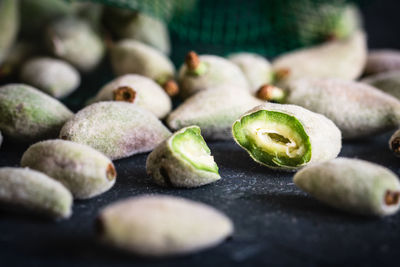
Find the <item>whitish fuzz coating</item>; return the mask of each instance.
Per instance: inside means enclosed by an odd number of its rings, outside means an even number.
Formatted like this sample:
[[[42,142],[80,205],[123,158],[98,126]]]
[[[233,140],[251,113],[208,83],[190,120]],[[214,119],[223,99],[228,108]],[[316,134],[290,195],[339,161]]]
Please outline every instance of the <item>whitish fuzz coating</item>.
[[[163,118],[171,111],[172,107],[172,103],[170,98],[162,88],[155,82],[149,78],[139,75],[132,74],[129,74],[118,77],[101,88],[92,102],[105,101],[109,101],[114,100],[114,92],[120,88],[127,87],[135,92],[135,96],[132,103],[137,105],[153,113],[157,118]]]
[[[232,85],[224,85],[217,87],[212,87],[202,91],[190,97],[167,117],[167,124],[171,129],[175,130],[192,125],[198,125],[202,130],[202,135],[208,140],[232,140],[231,129],[232,124],[241,114],[254,107],[264,102],[251,95],[249,91],[243,89]]]
[[[214,88],[223,85],[229,85],[239,87],[245,90],[250,91],[250,86],[246,78],[240,68],[226,59],[217,56],[209,55],[201,55],[197,57],[202,65],[204,65],[205,71],[199,75],[188,69],[187,64],[182,65],[179,71],[178,80],[180,84],[180,93],[181,97],[186,98],[208,88]]]
[[[111,48],[111,64],[116,75],[133,74],[137,74],[148,77],[163,85],[163,83],[175,76],[175,68],[170,59],[161,52],[154,48],[134,40],[126,39],[118,42]]]
[[[0,169],[0,203],[7,205],[18,206],[40,213],[49,217],[58,218],[70,218],[73,198],[71,194],[61,183],[42,173],[28,168],[11,168],[5,167]]]
[[[267,103],[256,107],[242,115],[232,126],[232,132],[234,139],[242,148],[246,150],[253,159],[257,162],[272,169],[291,170],[295,170],[310,163],[326,161],[337,157],[341,149],[342,144],[341,139],[341,132],[331,120],[320,114],[312,112],[299,106],[294,105]],[[289,161],[293,158],[288,155],[284,156],[274,155],[270,155],[275,157],[272,163],[263,161],[256,155],[255,155],[239,141],[242,133],[235,133],[235,129],[241,125],[244,118],[263,110],[271,112],[275,112],[285,114],[295,118],[301,125],[304,130],[309,147],[300,148],[308,144],[296,143],[297,149],[309,155],[309,159],[304,159],[301,164],[284,165],[279,162],[286,157]],[[254,135],[254,130],[258,133],[275,133],[284,137],[293,142],[288,134],[293,135],[297,135],[301,132],[287,133],[286,127],[290,127],[284,121],[273,123],[266,127],[263,121],[261,120],[257,122],[260,125],[254,129],[243,129],[244,135]],[[259,147],[255,142],[251,147]],[[252,143],[250,139],[246,141]],[[271,119],[267,117],[266,120]],[[297,126],[297,131],[299,131]],[[300,156],[305,157],[305,155]]]
[[[104,18],[105,23],[113,34],[115,34],[118,38],[133,39],[151,46],[157,49],[167,55],[170,53],[171,48],[169,34],[167,26],[160,20],[144,13],[117,8],[109,8],[111,7],[105,9]]]
[[[365,215],[371,215],[382,216],[394,214],[400,208],[400,184],[396,175],[388,169],[376,164],[361,160],[345,158],[337,158],[337,159],[308,166],[297,172],[294,178],[294,182],[299,188],[328,205],[348,212]]]
[[[65,17],[60,19],[59,19],[52,23],[47,30],[46,40],[52,53],[56,56],[67,61],[81,71],[86,72],[93,70],[100,62],[104,54],[104,46],[102,41],[98,35],[91,28],[87,21],[72,17]]]
[[[262,85],[271,83],[273,78],[273,74],[271,65],[267,59],[258,54],[252,53],[240,52],[242,53],[237,53],[229,55],[228,59],[239,67],[242,71],[246,77],[250,85],[250,91],[254,93],[259,89]]]
[[[59,138],[88,145],[101,152],[113,160],[130,156],[134,154],[151,151],[153,149],[166,138],[171,135],[170,131],[151,113],[135,105],[124,102],[107,101],[109,102],[101,102],[93,104],[81,110],[70,120],[62,127]]]
[[[213,247],[221,243],[233,233],[233,225],[230,219],[219,211],[207,205],[197,202],[177,197],[158,195],[144,195],[137,197],[128,199],[114,203],[100,211],[98,218],[98,223],[99,237],[105,243],[126,251],[145,256],[160,257],[173,256],[194,253],[204,249]]]
[[[331,119],[340,129],[344,138],[355,138],[372,135],[392,129],[395,129],[400,123],[400,102],[395,98],[373,87],[363,83],[338,79],[302,79],[290,83],[288,90],[287,103],[299,105],[315,112],[320,113]]]
[[[21,79],[26,83],[31,85],[56,98],[61,98],[71,93],[79,87],[80,83],[80,74],[73,66],[62,60],[53,59],[51,58],[42,57],[40,58],[35,58],[30,60],[23,65],[21,72]]]
[[[386,72],[379,73],[374,75],[368,76],[362,80],[361,81],[361,82],[369,84],[383,91],[388,94],[392,95],[398,99],[400,99],[400,63],[399,66],[399,70],[390,71]]]
[[[98,195],[108,190],[114,185],[116,178],[116,172],[113,163],[106,156],[94,149],[86,145],[80,144],[74,142],[62,140],[49,140],[37,143],[29,147],[22,157],[21,162],[21,167],[28,167],[44,173],[62,183],[65,187],[69,189],[75,198],[80,199],[87,199]]]
[[[373,50],[368,53],[366,65],[364,70],[365,74],[375,74],[395,70],[400,70],[400,50],[383,49],[378,50]]]
[[[198,126],[189,126],[176,132],[170,137],[157,146],[149,155],[146,162],[146,168],[148,175],[152,177],[157,184],[164,186],[184,187],[186,188],[197,187],[214,182],[220,179],[217,166],[214,161],[209,149],[201,136],[200,129]],[[183,143],[181,147],[176,147],[175,138],[183,138]],[[199,162],[192,162],[197,160]],[[194,145],[191,143],[197,143]]]
[[[9,50],[12,46],[17,36],[19,28],[19,2],[16,0],[1,0],[0,3],[0,62],[0,66],[4,59],[7,55]]]
[[[56,137],[59,131],[65,122],[73,116],[73,113],[61,103],[55,99],[30,86],[22,84],[11,84],[0,87],[0,130],[7,136],[18,141],[27,142],[41,140],[49,138]]]
[[[400,157],[400,129],[399,129],[392,135],[389,141],[389,147],[393,152],[396,156]]]
[[[282,81],[283,85],[287,82],[295,80],[299,78],[311,77],[326,78],[339,78],[351,80],[356,79],[363,71],[367,55],[366,40],[365,33],[358,31],[348,38],[343,40],[331,41],[314,47],[297,50],[283,55],[274,60],[272,64],[274,71],[289,70],[289,75]]]

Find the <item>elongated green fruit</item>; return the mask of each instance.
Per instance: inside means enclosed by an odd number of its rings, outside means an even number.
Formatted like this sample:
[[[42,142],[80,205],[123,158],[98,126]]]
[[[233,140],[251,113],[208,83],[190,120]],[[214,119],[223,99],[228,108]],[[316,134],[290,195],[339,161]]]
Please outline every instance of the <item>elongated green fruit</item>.
[[[111,48],[111,63],[115,74],[119,76],[126,74],[137,74],[148,77],[156,81],[162,86],[170,79],[174,79],[175,73],[175,68],[170,59],[161,52],[152,47],[134,40],[126,39],[118,42]]]
[[[93,104],[81,110],[62,127],[60,134],[60,138],[91,146],[104,154],[113,160],[130,156],[134,154],[150,151],[155,148],[158,144],[171,135],[170,131],[151,113],[135,105],[124,102],[107,101],[109,102],[101,102]]]
[[[241,116],[232,126],[232,131],[234,139],[240,146],[246,150],[255,161],[261,164],[274,169],[294,170],[311,163],[329,160],[335,158],[339,153],[341,149],[341,135],[340,131],[333,122],[322,115],[315,113],[296,105],[287,105],[268,103],[258,106]]]
[[[234,85],[226,85],[204,90],[194,95],[189,98],[169,115],[167,119],[167,123],[170,128],[175,130],[192,125],[198,125],[202,130],[203,136],[208,140],[232,140],[231,129],[232,124],[241,114],[254,107],[263,103],[263,101],[259,100],[250,94],[250,92]]]
[[[71,65],[64,61],[45,57],[31,59],[25,63],[21,71],[21,79],[25,82],[56,98],[61,98],[71,93],[79,87],[80,83],[80,76],[78,71]]]
[[[28,168],[11,168],[5,167],[0,169],[0,202],[6,205],[20,206],[26,209],[34,211],[53,218],[67,218],[71,216],[72,199],[72,195],[61,183],[42,173]]]
[[[100,62],[104,54],[104,46],[102,40],[86,21],[72,17],[65,17],[57,20],[50,25],[47,30],[46,40],[50,50],[54,55],[70,63],[81,71],[86,72],[93,70]]]
[[[273,74],[271,65],[268,60],[260,55],[253,53],[240,52],[242,53],[236,53],[228,56],[228,59],[235,64],[241,69],[248,81],[250,85],[251,92],[255,93],[259,88],[265,84],[271,83],[273,79]]]
[[[181,98],[187,98],[201,91],[212,87],[214,88],[223,85],[230,85],[242,88],[249,91],[250,90],[250,86],[245,76],[238,66],[226,59],[217,56],[209,55],[204,55],[198,56],[195,52],[191,51],[186,55],[185,64],[182,65],[179,71],[178,80],[181,86],[180,91]]]
[[[376,164],[361,160],[345,158],[337,158],[337,159],[308,166],[299,171],[294,177],[294,182],[298,187],[324,203],[338,209],[357,214],[382,216],[394,214],[400,208],[400,184],[396,175],[388,169]]]
[[[164,90],[154,81],[144,76],[132,74],[129,74],[118,77],[101,88],[92,102],[105,101],[113,101],[111,100],[130,102],[151,112],[159,118],[163,118],[172,110],[172,103],[170,98]]]
[[[366,65],[364,70],[365,74],[375,74],[383,72],[391,71],[396,70],[400,70],[400,50],[384,49],[378,50],[373,50],[368,53]]]
[[[116,170],[111,160],[101,153],[86,145],[75,143],[70,141],[58,140],[50,140],[37,143],[29,147],[27,151],[23,154],[21,161],[21,167],[28,167],[40,171],[59,181],[70,190],[74,197],[78,199],[87,199],[98,195],[108,190],[114,185],[116,177]]]
[[[7,136],[13,139],[24,142],[30,142],[49,138],[56,137],[59,131],[65,122],[73,116],[73,113],[60,102],[30,86],[22,84],[11,84],[0,87],[0,130]]]
[[[196,187],[211,183],[221,179],[218,171],[218,167],[214,160],[208,147],[201,135],[201,129],[197,126],[189,126],[178,131],[171,136],[156,147],[149,155],[146,162],[147,175],[151,176],[156,183],[163,186],[185,187],[187,188]]]
[[[18,32],[19,26],[19,0],[0,0],[0,64],[2,63],[8,52],[15,40]]]
[[[155,48],[167,55],[170,53],[170,41],[168,29],[163,22],[156,18],[137,11],[128,11],[124,9],[110,7],[105,9],[103,20],[108,28],[117,38],[132,39],[142,42]]]
[[[344,138],[355,138],[372,135],[398,127],[400,123],[400,101],[393,97],[373,87],[363,83],[338,79],[303,79],[290,83],[288,90],[287,103],[299,105],[310,110],[324,115],[332,120],[340,129]]]
[[[390,148],[396,156],[400,157],[400,129],[399,129],[392,135],[389,141],[389,146]]]
[[[398,99],[400,99],[400,67],[399,70],[390,71],[386,72],[379,73],[374,75],[368,76],[362,80],[361,81],[361,82],[369,84],[383,91],[388,94],[392,95]]]
[[[328,78],[339,78],[351,80],[355,79],[362,73],[366,60],[367,51],[365,33],[358,31],[348,38],[343,40],[332,41],[319,45],[313,47],[290,52],[279,57],[273,61],[273,68],[275,72],[280,72],[283,70],[288,70],[288,75],[278,82],[284,85],[288,82],[301,78],[309,77]]]
[[[161,257],[188,254],[216,246],[224,241],[233,231],[233,225],[230,219],[220,212],[212,207],[198,202],[176,197],[160,195],[144,195],[137,197],[128,199],[114,203],[100,211],[97,222],[98,232],[100,239],[105,243],[126,251],[145,256]]]

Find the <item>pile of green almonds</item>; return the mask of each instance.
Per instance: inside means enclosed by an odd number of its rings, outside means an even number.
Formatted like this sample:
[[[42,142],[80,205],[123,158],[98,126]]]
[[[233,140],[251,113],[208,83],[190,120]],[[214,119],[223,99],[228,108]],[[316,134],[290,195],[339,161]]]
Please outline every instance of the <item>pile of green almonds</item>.
[[[216,182],[221,179],[218,167],[206,142],[216,140],[234,140],[256,162],[271,170],[299,171],[292,178],[297,186],[323,203],[344,211],[369,216],[384,216],[396,213],[400,207],[400,184],[397,175],[384,167],[361,160],[337,157],[341,151],[342,139],[355,139],[393,130],[400,127],[400,51],[386,50],[368,52],[360,14],[355,6],[346,6],[334,20],[335,27],[324,33],[330,40],[318,45],[289,52],[270,61],[256,53],[242,52],[222,57],[214,55],[199,55],[191,50],[178,70],[167,56],[171,50],[168,30],[164,22],[140,12],[107,7],[92,3],[71,3],[51,0],[0,0],[0,82],[5,85],[0,86],[0,143],[17,142],[31,145],[21,157],[20,167],[0,167],[0,206],[17,206],[56,219],[66,219],[72,215],[73,199],[86,199],[96,197],[111,189],[116,182],[117,172],[112,161],[149,152],[145,168],[155,184],[165,187],[193,188]],[[100,211],[96,224],[99,239],[106,244],[140,255],[158,257],[187,254],[215,246],[233,234],[233,223],[226,215],[208,205],[176,197],[159,195],[143,195],[113,203]],[[80,87],[81,74],[95,71],[107,51],[116,78],[106,84],[75,114],[59,101]],[[396,156],[400,156],[400,129],[389,139],[389,147]],[[32,33],[44,30],[45,47],[38,44]],[[171,98],[179,96],[182,103],[173,110]],[[327,4],[322,7],[325,11],[338,7]],[[307,23],[315,24],[311,17]],[[193,8],[195,3],[184,7]]]

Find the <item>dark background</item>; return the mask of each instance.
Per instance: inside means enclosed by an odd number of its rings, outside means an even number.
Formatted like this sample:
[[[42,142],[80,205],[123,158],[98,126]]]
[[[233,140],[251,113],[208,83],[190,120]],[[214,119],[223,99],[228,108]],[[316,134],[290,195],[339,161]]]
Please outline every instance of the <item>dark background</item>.
[[[0,266],[126,266],[130,265],[157,266],[165,265],[172,266],[220,266],[293,265],[364,265],[398,265],[398,257],[400,249],[400,214],[382,219],[356,216],[337,211],[327,207],[303,193],[294,186],[291,173],[272,171],[253,162],[244,151],[232,142],[210,142],[210,147],[220,168],[222,179],[214,184],[191,190],[161,188],[153,184],[145,172],[146,154],[138,155],[115,162],[118,173],[117,183],[111,190],[96,198],[85,201],[75,201],[72,219],[56,223],[25,215],[6,212],[0,212]],[[158,260],[143,259],[110,250],[96,243],[93,222],[100,208],[116,200],[144,193],[162,193],[182,196],[212,205],[224,212],[235,222],[235,232],[233,237],[220,246],[197,254],[174,259]],[[368,41],[371,48],[400,48],[398,14],[400,3],[395,0],[376,1],[367,1],[362,8],[365,20],[365,26],[369,37]],[[390,133],[373,138],[349,142],[345,142],[341,155],[359,158],[382,164],[400,175],[400,160],[391,154],[386,144]],[[20,157],[26,147],[6,142],[0,150],[0,166],[18,166]],[[95,90],[104,82],[89,74],[88,90]],[[71,108],[77,109],[78,104],[70,103]]]

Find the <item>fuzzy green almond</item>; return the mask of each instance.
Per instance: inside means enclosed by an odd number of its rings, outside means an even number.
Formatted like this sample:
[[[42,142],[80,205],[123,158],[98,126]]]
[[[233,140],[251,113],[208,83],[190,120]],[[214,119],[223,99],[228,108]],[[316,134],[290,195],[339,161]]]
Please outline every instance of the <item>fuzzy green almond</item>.
[[[101,210],[97,220],[97,224],[98,236],[103,243],[131,253],[148,257],[164,257],[182,255],[193,253],[209,248],[214,247],[221,243],[233,233],[233,224],[228,217],[212,207],[201,203],[182,198],[162,195],[144,195],[131,198],[114,203],[106,207]]]
[[[392,135],[389,141],[389,147],[393,152],[396,156],[400,157],[400,129],[399,129]]]
[[[108,101],[104,102],[99,102],[86,107],[80,111],[64,125],[60,132],[60,138],[66,140],[88,145],[104,154],[113,160],[128,157],[134,154],[150,151],[165,139],[171,135],[170,131],[150,112],[130,103],[118,101]]]
[[[61,183],[42,173],[28,168],[14,168],[4,167],[0,169],[0,201],[1,205],[10,206],[18,206],[44,215],[49,217],[63,219],[70,217],[73,199],[71,194]]]
[[[206,140],[232,140],[231,127],[233,122],[242,114],[252,108],[263,103],[263,102],[250,94],[250,92],[234,85],[224,85],[205,89],[189,98],[172,112],[167,118],[167,124],[171,129],[175,130],[192,125],[197,125],[202,129],[202,133]]]
[[[235,121],[232,127],[232,132],[234,139],[242,148],[246,150],[255,161],[270,168],[286,170],[295,170],[306,165],[311,163],[329,160],[337,157],[341,149],[341,132],[332,121],[322,115],[315,113],[296,105],[286,105],[270,103],[266,103],[252,109]]]
[[[46,36],[46,41],[51,53],[60,58],[68,62],[81,71],[88,72],[94,69],[99,64],[103,57],[105,49],[102,41],[96,32],[91,27],[88,22],[75,17],[67,16],[59,19],[51,23],[47,29]]]
[[[159,19],[137,11],[129,11],[120,8],[106,7],[103,17],[105,24],[110,31],[118,38],[123,39],[131,39],[139,41],[155,48],[167,55],[170,54],[171,47],[168,29],[166,24]]]
[[[306,167],[299,171],[294,177],[294,183],[301,189],[314,197],[324,203],[338,209],[357,214],[381,216],[391,215],[397,212],[400,206],[400,184],[398,178],[393,172],[386,168],[376,164],[361,160],[346,158],[338,158],[330,161],[314,164]]]
[[[324,43],[313,47],[301,49],[281,55],[271,63],[275,72],[287,71],[287,75],[277,81],[280,85],[284,86],[289,82],[293,81],[300,78],[312,77],[321,78],[340,78],[349,80],[353,80],[359,77],[363,71],[367,55],[366,40],[365,33],[358,31],[351,36],[343,40],[336,40]]]
[[[368,76],[365,78],[361,80],[361,82],[366,83],[375,87],[383,91],[384,92],[393,96],[400,100],[400,63],[399,65],[399,70],[396,70],[384,72],[373,75]]]
[[[137,41],[129,39],[118,41],[111,49],[111,63],[115,74],[119,76],[126,74],[137,74],[148,77],[158,82],[162,86],[169,80],[175,78],[175,68],[171,60],[165,55],[163,53],[152,47]]]
[[[67,188],[68,188],[76,199],[85,199],[94,197],[103,193],[110,189],[115,183],[117,174],[113,163],[106,156],[94,149],[86,145],[80,144],[74,142],[62,140],[47,140],[35,144],[29,147],[22,156],[21,163],[21,167],[28,167],[44,173],[62,183]]]
[[[268,60],[260,55],[253,53],[242,52],[238,53],[232,54],[228,56],[228,60],[229,60],[238,66],[242,71],[246,77],[250,85],[251,92],[254,93],[262,86],[266,84],[270,84],[273,80],[273,73],[271,65]]]
[[[19,19],[19,0],[0,0],[0,60],[0,66],[16,39],[20,24]]]
[[[113,101],[111,100],[130,102],[151,112],[159,118],[163,118],[172,110],[172,103],[170,98],[164,90],[155,82],[149,78],[144,76],[132,74],[126,74],[115,79],[103,86],[94,98],[92,102],[107,101]]]
[[[40,58],[35,58],[28,61],[22,66],[21,73],[21,80],[31,85],[56,98],[61,98],[66,96],[78,88],[80,84],[80,74],[72,65],[62,60],[55,59],[44,57],[38,57]]]
[[[146,162],[146,169],[149,176],[151,176],[156,183],[163,186],[186,187],[186,188],[197,187],[214,182],[220,179],[218,171],[218,167],[214,160],[208,147],[201,135],[201,129],[197,126],[188,126],[176,132],[170,137],[157,146],[149,155]]]
[[[385,72],[389,71],[400,70],[400,51],[392,49],[378,49],[369,51],[365,68],[364,73],[368,75],[376,74]]]
[[[0,129],[4,135],[16,140],[23,142],[31,142],[56,137],[64,123],[73,116],[73,113],[61,103],[55,99],[30,86],[22,84],[11,84],[0,87]]]
[[[178,79],[181,87],[180,90],[180,96],[185,99],[203,90],[224,85],[230,85],[242,88],[244,90],[250,91],[250,86],[245,76],[239,67],[225,58],[211,55],[202,55],[198,56],[195,52],[191,51],[187,55],[184,63],[179,70]]]
[[[287,89],[288,94],[286,98],[287,103],[299,105],[310,110],[324,115],[333,121],[339,128],[342,132],[343,138],[349,139],[369,136],[393,129],[397,128],[400,124],[400,101],[392,96],[388,95],[373,87],[363,83],[339,79],[329,79],[305,78],[290,83]]]

